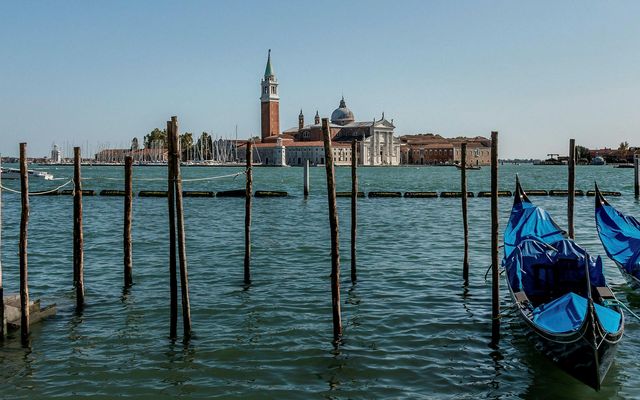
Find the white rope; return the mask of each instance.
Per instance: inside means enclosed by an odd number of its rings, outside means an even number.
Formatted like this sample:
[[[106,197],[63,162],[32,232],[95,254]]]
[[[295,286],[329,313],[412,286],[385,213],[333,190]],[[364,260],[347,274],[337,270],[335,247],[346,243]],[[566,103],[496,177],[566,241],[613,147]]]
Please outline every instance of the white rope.
[[[227,178],[233,177],[234,179],[238,177],[240,175],[246,174],[246,171],[242,171],[234,174],[232,174],[220,176],[209,177],[201,178],[183,179],[183,182],[189,182],[202,181],[218,179]]]
[[[66,186],[73,182],[73,180],[68,180],[67,182],[53,189],[47,191],[41,192],[29,192],[28,195],[31,196],[43,195],[53,193]],[[21,191],[12,189],[4,186],[0,183],[0,188],[7,191],[12,193],[21,194]]]
[[[183,179],[181,181],[185,182],[206,181],[211,180],[228,178],[232,177],[235,178],[240,175],[246,174],[246,171],[242,171],[237,173],[219,176],[215,176],[199,178]],[[101,180],[120,181],[124,181],[124,178],[97,177],[99,178],[82,178],[82,180]],[[167,181],[167,178],[134,178],[134,181]]]

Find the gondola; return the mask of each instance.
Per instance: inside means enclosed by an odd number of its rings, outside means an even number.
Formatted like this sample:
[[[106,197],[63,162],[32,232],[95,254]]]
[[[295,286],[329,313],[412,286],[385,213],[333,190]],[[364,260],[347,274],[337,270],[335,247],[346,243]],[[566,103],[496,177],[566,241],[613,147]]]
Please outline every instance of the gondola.
[[[516,191],[512,210],[504,235],[504,254],[503,265],[506,271],[506,278],[513,302],[527,329],[527,337],[533,340],[537,348],[560,368],[575,378],[596,390],[600,389],[601,384],[614,358],[617,345],[623,336],[624,328],[623,314],[605,280],[601,257],[593,258],[582,248],[566,236],[545,210],[532,204],[516,178]]]
[[[640,222],[633,217],[622,214],[609,204],[596,185],[595,208],[595,218],[599,237],[609,258],[613,260],[631,287],[635,289],[640,288]]]

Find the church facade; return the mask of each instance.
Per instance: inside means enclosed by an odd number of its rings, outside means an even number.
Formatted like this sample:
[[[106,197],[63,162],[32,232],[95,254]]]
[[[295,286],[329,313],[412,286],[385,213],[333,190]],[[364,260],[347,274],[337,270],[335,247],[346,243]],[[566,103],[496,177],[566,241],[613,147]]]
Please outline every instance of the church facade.
[[[302,109],[298,117],[298,126],[279,132],[279,102],[278,83],[272,65],[269,51],[264,77],[261,81],[261,142],[255,143],[254,161],[264,165],[283,166],[302,166],[308,161],[312,165],[325,164],[324,147],[322,129],[319,113],[316,111],[313,124],[305,125]],[[369,121],[356,121],[353,112],[347,107],[343,96],[337,109],[332,112],[329,126],[332,142],[334,165],[351,165],[351,142],[357,140],[359,165],[379,166],[400,164],[400,141],[393,136],[395,127],[392,120],[386,120],[383,113],[380,119],[373,118]]]

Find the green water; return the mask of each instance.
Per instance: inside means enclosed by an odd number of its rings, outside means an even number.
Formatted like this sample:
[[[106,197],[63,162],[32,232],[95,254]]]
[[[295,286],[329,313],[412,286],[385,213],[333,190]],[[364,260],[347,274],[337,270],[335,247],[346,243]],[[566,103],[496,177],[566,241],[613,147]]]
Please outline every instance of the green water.
[[[71,196],[32,197],[29,230],[29,282],[31,297],[58,304],[57,316],[33,327],[30,346],[23,349],[17,336],[0,344],[0,395],[3,399],[87,396],[152,398],[423,399],[496,398],[607,399],[640,397],[640,323],[627,318],[625,336],[601,392],[597,393],[557,369],[521,337],[515,317],[503,318],[500,348],[490,349],[490,283],[483,278],[490,262],[489,199],[475,198],[469,201],[471,280],[468,287],[462,287],[462,225],[459,199],[361,199],[359,203],[358,283],[353,287],[349,280],[349,198],[339,198],[344,342],[337,351],[331,344],[330,250],[324,168],[311,168],[311,197],[302,197],[302,168],[254,168],[254,189],[288,190],[289,198],[255,198],[253,212],[253,285],[243,288],[244,198],[185,198],[187,249],[194,338],[187,344],[168,340],[169,317],[167,199],[134,198],[134,286],[125,294],[122,287],[122,198],[84,197],[86,307],[81,314],[75,313],[72,283],[72,200]],[[452,167],[360,168],[361,189],[402,191],[459,190],[459,172]],[[590,190],[596,178],[603,189],[621,191],[623,196],[609,200],[622,211],[640,216],[640,204],[633,199],[632,170],[607,167],[577,167],[577,189]],[[17,252],[20,196],[3,192],[2,261],[5,293],[18,291]],[[519,173],[525,189],[565,189],[566,167],[504,165],[500,171],[501,189],[513,190],[515,174]],[[576,240],[590,252],[605,255],[595,232],[592,197],[576,198]],[[83,167],[84,189],[121,189],[122,167]],[[640,294],[630,292],[612,262],[606,259],[606,274],[616,293],[635,310],[640,312]],[[185,190],[219,190],[244,188],[243,177],[185,183]],[[534,197],[533,201],[549,210],[560,225],[566,227],[566,198]],[[240,169],[184,167],[183,174],[186,179],[229,174]],[[469,172],[469,191],[490,190],[489,168]],[[165,167],[135,168],[135,179],[164,178]],[[350,190],[350,170],[337,168],[338,190]],[[136,180],[133,189],[166,189],[165,182]],[[501,229],[506,224],[512,199],[500,199]],[[69,166],[46,169],[59,178],[72,176]],[[49,188],[65,181],[32,183],[32,190]],[[502,281],[502,306],[508,315],[509,299]],[[4,186],[17,188],[17,181],[3,181]]]

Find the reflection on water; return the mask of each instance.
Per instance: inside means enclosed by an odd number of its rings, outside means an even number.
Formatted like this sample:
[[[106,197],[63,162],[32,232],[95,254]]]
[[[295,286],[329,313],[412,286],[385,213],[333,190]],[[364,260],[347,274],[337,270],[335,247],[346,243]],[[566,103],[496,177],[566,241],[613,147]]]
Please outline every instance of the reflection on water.
[[[336,348],[332,344],[329,235],[324,168],[311,168],[311,196],[302,197],[302,168],[255,168],[255,189],[288,190],[290,198],[259,198],[254,201],[252,228],[252,285],[243,285],[244,199],[185,198],[187,246],[194,338],[188,343],[169,341],[168,234],[165,199],[134,198],[133,267],[135,286],[122,288],[122,198],[84,197],[86,308],[76,313],[72,277],[72,200],[69,195],[33,198],[29,237],[29,270],[31,297],[58,304],[58,316],[33,327],[30,348],[21,348],[19,335],[0,344],[0,392],[19,398],[156,395],[162,398],[397,398],[590,399],[637,398],[640,393],[639,321],[627,318],[627,332],[601,392],[596,393],[565,374],[534,350],[510,308],[506,288],[502,285],[502,338],[498,347],[490,347],[491,283],[483,278],[490,256],[489,199],[469,198],[470,282],[462,283],[462,229],[459,199],[359,199],[358,284],[352,286],[346,272],[342,279],[344,339]],[[458,189],[459,171],[446,168],[360,168],[360,179],[363,190],[441,191]],[[6,293],[18,291],[17,251],[19,197],[3,193],[2,260]],[[606,190],[622,190],[624,196],[610,200],[623,211],[638,215],[638,202],[632,199],[631,171],[600,167],[577,167],[577,188],[587,190],[596,178]],[[500,189],[512,189],[516,171],[526,188],[556,189],[566,187],[566,167],[501,166]],[[593,222],[593,198],[576,198],[576,237],[592,254],[603,254]],[[83,167],[87,189],[118,189],[121,182],[99,178],[122,178],[122,168]],[[640,311],[640,295],[628,289],[614,265],[605,259],[607,276],[619,298]],[[348,266],[350,198],[338,198],[343,266]],[[566,198],[539,197],[533,200],[548,209],[561,226],[566,225]],[[186,190],[224,190],[244,187],[240,179],[187,183]],[[489,190],[489,168],[469,174],[469,191]],[[183,168],[185,178],[228,174],[236,169],[218,168]],[[164,178],[165,168],[135,168],[135,177]],[[350,169],[337,167],[338,190],[350,190]],[[163,181],[135,181],[134,190],[162,190]],[[500,198],[501,228],[506,224],[512,199]],[[70,176],[69,167],[56,168],[55,177]]]

